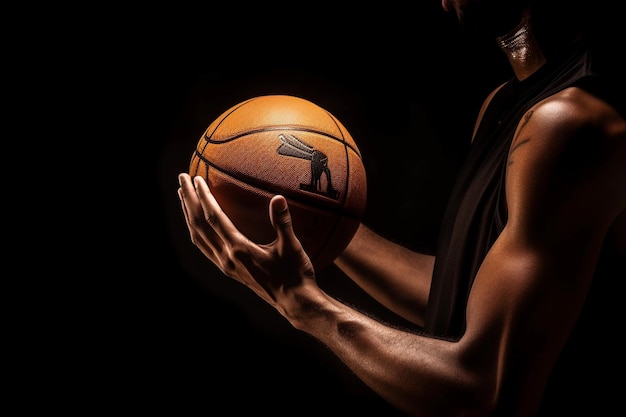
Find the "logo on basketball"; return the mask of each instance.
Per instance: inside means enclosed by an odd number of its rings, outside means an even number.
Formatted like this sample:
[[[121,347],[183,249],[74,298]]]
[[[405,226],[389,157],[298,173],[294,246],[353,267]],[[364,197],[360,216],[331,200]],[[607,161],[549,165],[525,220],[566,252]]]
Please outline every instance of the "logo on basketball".
[[[279,139],[282,142],[277,149],[278,154],[286,156],[294,157],[310,161],[310,166],[311,178],[309,183],[300,183],[300,189],[329,197],[335,200],[339,199],[339,191],[332,187],[331,173],[328,164],[328,157],[322,152],[315,149],[301,140],[290,134],[279,134]],[[321,179],[323,173],[325,175],[327,184],[325,192],[322,188],[322,183]]]

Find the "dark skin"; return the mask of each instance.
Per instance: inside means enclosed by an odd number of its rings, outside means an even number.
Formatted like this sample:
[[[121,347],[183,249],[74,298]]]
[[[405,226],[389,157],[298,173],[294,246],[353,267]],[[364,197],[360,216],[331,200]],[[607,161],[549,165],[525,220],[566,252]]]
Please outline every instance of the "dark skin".
[[[291,325],[321,341],[375,392],[409,416],[534,416],[550,372],[584,304],[602,245],[607,243],[626,253],[626,122],[612,106],[579,88],[568,88],[538,103],[521,118],[510,149],[506,177],[507,224],[484,259],[470,291],[466,313],[466,331],[458,341],[448,341],[390,327],[332,298],[317,285],[315,271],[292,229],[289,207],[283,195],[274,196],[269,205],[269,215],[277,236],[271,244],[258,245],[239,232],[218,205],[204,179],[183,173],[179,175],[179,195],[192,242],[227,276],[247,286],[281,314]],[[418,326],[423,324],[435,256],[417,253],[391,242],[362,224],[351,242],[334,264],[380,303]],[[524,42],[524,54],[503,44],[502,49],[518,79],[527,78],[545,63],[543,50],[532,34]],[[443,2],[444,9],[461,14],[466,1]],[[480,122],[483,110],[495,92],[486,98],[476,124]],[[524,14],[518,14],[517,24],[523,24]],[[594,149],[585,148],[580,143],[593,144]]]

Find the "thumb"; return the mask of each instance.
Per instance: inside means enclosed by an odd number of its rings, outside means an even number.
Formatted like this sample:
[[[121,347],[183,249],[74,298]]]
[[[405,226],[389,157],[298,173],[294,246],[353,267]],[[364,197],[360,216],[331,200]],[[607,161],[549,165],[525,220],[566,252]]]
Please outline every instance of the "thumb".
[[[292,219],[286,199],[281,195],[275,195],[270,201],[270,220],[276,232],[278,240],[291,245],[297,245],[298,241],[294,233]]]

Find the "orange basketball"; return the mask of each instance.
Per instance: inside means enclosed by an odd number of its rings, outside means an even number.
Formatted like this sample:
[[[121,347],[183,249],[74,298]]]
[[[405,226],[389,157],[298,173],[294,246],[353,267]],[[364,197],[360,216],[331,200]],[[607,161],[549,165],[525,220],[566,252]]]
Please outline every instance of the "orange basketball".
[[[327,267],[346,247],[354,235],[365,211],[367,190],[366,175],[360,152],[352,136],[337,118],[321,107],[305,99],[286,95],[268,95],[249,99],[228,109],[209,125],[199,140],[190,162],[190,175],[204,177],[219,204],[238,229],[254,242],[261,244],[272,242],[276,237],[269,219],[268,204],[272,196],[280,194],[287,198],[295,232],[317,270]]]

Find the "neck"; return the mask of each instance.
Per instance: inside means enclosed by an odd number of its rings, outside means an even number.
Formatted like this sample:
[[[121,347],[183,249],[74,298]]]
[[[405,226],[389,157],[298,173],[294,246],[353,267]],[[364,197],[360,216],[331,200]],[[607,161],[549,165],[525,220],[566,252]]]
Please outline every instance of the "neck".
[[[495,39],[498,45],[505,54],[516,76],[519,80],[523,80],[539,69],[545,62],[545,57],[537,41],[532,29],[530,22],[530,17],[528,13],[524,13],[520,23],[512,30],[506,34]]]

